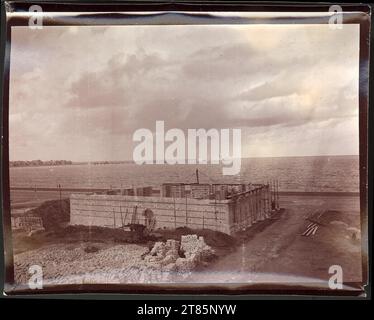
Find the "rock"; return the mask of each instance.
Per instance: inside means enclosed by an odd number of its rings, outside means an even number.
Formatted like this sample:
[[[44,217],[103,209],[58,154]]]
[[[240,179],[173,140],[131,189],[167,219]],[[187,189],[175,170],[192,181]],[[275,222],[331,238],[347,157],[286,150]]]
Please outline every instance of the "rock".
[[[167,272],[176,272],[177,270],[177,268],[176,263],[171,263],[163,267],[163,270]]]
[[[178,250],[172,249],[168,250],[165,254],[165,256],[172,255],[170,256],[175,256],[177,258],[179,257],[179,253]]]
[[[166,252],[166,248],[165,243],[161,242],[156,242],[150,253],[150,255],[155,256],[159,256],[164,257]]]
[[[161,266],[162,267],[160,263],[156,262],[151,262],[147,264],[147,269],[150,270],[161,270]]]
[[[198,235],[187,235],[181,237],[181,245],[180,247],[182,251],[183,251],[186,258],[192,258],[195,260],[209,260],[214,253],[214,251],[211,247],[206,244],[203,237],[202,236],[198,237],[196,236]]]
[[[195,262],[191,259],[183,258],[178,258],[175,263],[177,268],[177,270],[178,272],[183,274],[190,273],[196,266]]]
[[[87,253],[94,253],[99,251],[99,248],[95,246],[93,246],[89,245],[85,247],[84,250]]]
[[[35,235],[43,233],[45,230],[44,228],[37,228],[39,229],[34,229],[29,232],[28,235],[30,237],[34,236]]]
[[[197,252],[192,254],[191,254],[189,258],[187,259],[191,261],[193,261],[191,262],[195,265],[198,265],[201,261],[201,253]]]
[[[166,246],[167,250],[174,250],[178,252],[180,246],[180,242],[176,240],[170,239],[166,241]]]
[[[172,263],[176,263],[175,262],[178,258],[178,256],[172,255],[166,255],[164,259],[161,262],[162,265],[165,266]]]

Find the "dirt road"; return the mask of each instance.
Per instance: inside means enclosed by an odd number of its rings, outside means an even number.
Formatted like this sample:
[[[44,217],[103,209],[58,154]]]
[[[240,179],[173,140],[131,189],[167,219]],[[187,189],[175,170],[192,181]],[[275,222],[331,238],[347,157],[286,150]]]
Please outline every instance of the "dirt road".
[[[361,251],[360,234],[356,232],[360,227],[359,197],[337,197],[283,196],[281,200],[281,207],[286,209],[283,213],[259,230],[252,231],[252,226],[247,232],[252,233],[236,251],[224,257],[218,261],[207,270],[194,275],[192,282],[229,283],[274,283],[281,284],[288,283],[317,284],[326,285],[329,276],[329,266],[334,265],[342,266],[344,277],[344,282],[361,282]],[[324,218],[324,226],[320,226],[315,235],[307,237],[301,235],[310,222],[306,219],[310,214],[318,209],[329,210]]]

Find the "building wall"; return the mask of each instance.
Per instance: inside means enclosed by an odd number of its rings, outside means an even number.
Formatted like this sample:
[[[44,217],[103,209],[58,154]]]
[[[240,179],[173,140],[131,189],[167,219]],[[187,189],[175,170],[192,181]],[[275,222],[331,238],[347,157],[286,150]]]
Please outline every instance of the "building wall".
[[[265,185],[265,186],[252,189],[239,194],[235,196],[230,199],[229,208],[229,216],[230,234],[247,228],[258,221],[262,221],[268,218],[270,213],[270,192],[269,187]]]
[[[186,227],[194,229],[209,229],[231,234],[249,227],[254,223],[264,220],[269,216],[270,206],[270,194],[268,186],[264,186],[240,193],[227,200],[219,200],[184,198],[156,197],[120,195],[100,195],[72,194],[70,198],[70,225],[87,225],[117,228],[133,223],[149,225],[149,214],[151,214],[154,224],[154,229]]]
[[[187,226],[188,227],[198,229],[210,229],[226,233],[230,233],[229,222],[229,211],[228,200],[219,201],[206,199],[200,200],[188,198],[143,197],[118,195],[96,195],[72,194],[70,198],[70,224],[75,225],[90,225],[95,226],[118,227],[135,222],[142,224],[146,224],[145,209],[151,210],[155,221],[155,228],[174,228]],[[136,221],[133,221],[133,213],[136,209]]]
[[[196,199],[200,199],[209,198],[209,196],[211,192],[211,185],[207,184],[192,184],[190,185],[191,191],[191,197]]]

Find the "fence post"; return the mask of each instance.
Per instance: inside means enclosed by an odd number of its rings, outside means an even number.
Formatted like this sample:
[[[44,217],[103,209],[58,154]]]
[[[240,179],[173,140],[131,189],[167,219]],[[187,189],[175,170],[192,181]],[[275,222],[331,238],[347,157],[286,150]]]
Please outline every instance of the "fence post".
[[[120,210],[121,222],[121,226],[123,229],[124,224],[122,210],[122,206],[120,206]]]
[[[173,199],[174,213],[174,220],[175,230],[176,228],[176,223],[177,225],[176,218],[176,204],[174,195],[173,194]]]
[[[186,214],[186,220],[185,222],[187,228],[188,222],[188,205],[187,200],[188,202],[187,198],[187,194],[185,192],[185,200]]]
[[[114,207],[113,210],[113,219],[114,223],[113,221],[114,225],[114,229],[116,226],[116,217]]]
[[[218,224],[217,209],[217,195],[215,192],[215,201],[214,205],[215,221],[215,228],[217,232],[218,229]]]
[[[279,182],[277,178],[277,210],[279,210],[280,209],[279,204]]]
[[[59,191],[60,205],[60,213],[62,216],[62,197],[61,188],[61,184],[58,184]]]

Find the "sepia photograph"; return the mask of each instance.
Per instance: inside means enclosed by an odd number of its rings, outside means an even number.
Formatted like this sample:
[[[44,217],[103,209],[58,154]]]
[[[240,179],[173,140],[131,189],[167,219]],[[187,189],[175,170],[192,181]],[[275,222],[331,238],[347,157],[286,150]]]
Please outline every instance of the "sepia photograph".
[[[43,15],[43,6],[24,13],[8,12],[10,18],[24,16],[26,23],[9,26],[9,214],[10,228],[6,258],[8,274],[14,278],[9,290],[31,292],[50,288],[101,285],[107,290],[121,291],[127,288],[196,288],[235,288],[275,290],[290,288],[334,292],[345,290],[357,295],[362,293],[367,280],[367,211],[362,186],[367,183],[362,167],[366,160],[360,132],[366,132],[359,115],[367,108],[367,70],[363,69],[362,43],[365,31],[359,20],[368,18],[366,13],[355,13],[349,23],[330,22],[333,12],[213,12],[197,13],[167,12],[129,13],[119,20],[92,18],[87,24],[83,14],[70,12],[71,18],[64,17],[62,12]]]

